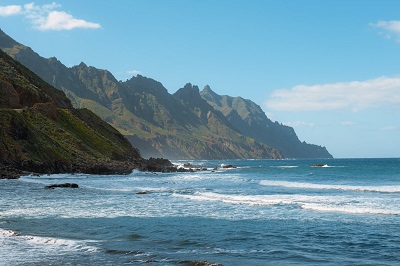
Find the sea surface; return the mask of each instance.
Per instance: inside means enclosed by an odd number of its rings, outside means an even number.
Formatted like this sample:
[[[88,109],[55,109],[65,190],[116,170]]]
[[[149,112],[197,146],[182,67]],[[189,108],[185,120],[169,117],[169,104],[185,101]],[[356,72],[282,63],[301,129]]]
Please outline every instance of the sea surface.
[[[188,261],[206,261],[227,265],[400,265],[400,159],[315,159],[311,160],[243,160],[221,161],[175,161],[176,164],[190,163],[209,168],[195,173],[171,173],[159,174],[134,171],[128,175],[103,176],[99,175],[66,174],[23,177],[17,180],[0,180],[0,265],[189,265]],[[79,188],[43,189],[46,185],[68,183],[78,183]],[[237,167],[233,169],[221,169],[222,164],[231,164]],[[215,166],[220,169],[212,171]]]

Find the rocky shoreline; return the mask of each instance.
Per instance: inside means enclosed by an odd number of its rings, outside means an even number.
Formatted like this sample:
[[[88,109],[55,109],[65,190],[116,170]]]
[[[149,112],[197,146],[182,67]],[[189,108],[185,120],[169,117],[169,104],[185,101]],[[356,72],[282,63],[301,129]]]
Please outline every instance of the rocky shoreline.
[[[126,161],[104,160],[91,161],[75,163],[71,164],[56,160],[44,162],[36,162],[29,160],[22,161],[0,162],[0,179],[16,179],[21,176],[28,175],[55,174],[66,173],[73,173],[96,174],[106,175],[117,174],[130,174],[135,169],[147,172],[181,172],[186,170],[173,165],[169,160],[161,158],[153,158],[145,159],[139,158],[141,159],[131,159]]]

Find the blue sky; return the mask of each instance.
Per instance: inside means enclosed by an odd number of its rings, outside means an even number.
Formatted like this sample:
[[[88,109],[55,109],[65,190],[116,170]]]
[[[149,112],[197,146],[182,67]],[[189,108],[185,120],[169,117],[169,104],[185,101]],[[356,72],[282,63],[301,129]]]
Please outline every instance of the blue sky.
[[[175,0],[61,1],[35,1],[1,0],[0,5],[0,28],[16,40],[30,47],[44,57],[56,57],[67,66],[77,65],[82,61],[89,65],[109,70],[121,81],[139,74],[159,80],[172,94],[188,82],[202,87],[208,84],[218,94],[244,97],[259,104],[270,119],[292,126],[302,141],[326,146],[334,157],[400,157],[400,1],[344,1],[295,0],[291,1],[250,1],[228,0],[208,1]]]

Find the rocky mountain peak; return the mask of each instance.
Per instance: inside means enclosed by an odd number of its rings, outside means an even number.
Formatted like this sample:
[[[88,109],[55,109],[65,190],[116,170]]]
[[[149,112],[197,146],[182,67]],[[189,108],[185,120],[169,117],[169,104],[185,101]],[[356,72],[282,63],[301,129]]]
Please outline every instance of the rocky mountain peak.
[[[82,62],[77,66],[80,68],[88,68],[88,66],[83,62]]]
[[[174,96],[186,103],[196,103],[196,105],[200,104],[200,103],[204,102],[204,100],[200,95],[200,91],[198,87],[198,86],[190,84],[192,83],[187,83],[184,87],[179,89],[178,91],[174,93]]]
[[[220,102],[222,98],[221,96],[216,93],[211,89],[209,85],[206,85],[200,93],[201,97],[206,100],[208,101],[215,102]]]

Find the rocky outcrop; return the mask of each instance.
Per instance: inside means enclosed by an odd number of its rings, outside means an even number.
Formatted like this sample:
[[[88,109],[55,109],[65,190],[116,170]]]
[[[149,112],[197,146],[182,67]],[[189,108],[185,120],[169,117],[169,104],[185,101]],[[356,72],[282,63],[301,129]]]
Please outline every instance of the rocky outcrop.
[[[9,161],[0,163],[0,178],[5,179],[15,179],[25,175],[55,174],[64,173],[79,173],[103,175],[119,174],[117,175],[130,174],[135,169],[142,171],[167,173],[168,172],[189,172],[189,170],[183,169],[179,169],[168,160],[161,158],[154,159],[156,158],[144,159],[141,158],[137,159],[133,159],[125,161],[107,160],[88,161],[71,164],[56,160],[44,162],[36,162],[31,160],[17,161]]]
[[[142,171],[157,172],[177,172],[178,170],[176,166],[172,164],[169,160],[161,158],[154,158],[150,157],[152,158],[142,160],[140,166],[137,168]]]

